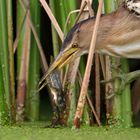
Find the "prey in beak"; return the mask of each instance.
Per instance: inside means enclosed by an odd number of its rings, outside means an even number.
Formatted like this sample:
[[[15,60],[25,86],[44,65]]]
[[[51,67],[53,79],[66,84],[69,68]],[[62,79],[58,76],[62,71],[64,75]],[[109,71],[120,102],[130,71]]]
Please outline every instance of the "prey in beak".
[[[51,65],[48,70],[41,79],[39,83],[39,90],[41,90],[47,83],[46,84],[46,79],[50,73],[54,71],[56,69],[60,69],[65,65],[71,63],[69,62],[73,60],[80,55],[78,55],[80,50],[81,49],[79,49],[77,44],[71,44],[73,45],[68,45],[70,46],[66,48],[61,50],[59,54],[55,60]]]

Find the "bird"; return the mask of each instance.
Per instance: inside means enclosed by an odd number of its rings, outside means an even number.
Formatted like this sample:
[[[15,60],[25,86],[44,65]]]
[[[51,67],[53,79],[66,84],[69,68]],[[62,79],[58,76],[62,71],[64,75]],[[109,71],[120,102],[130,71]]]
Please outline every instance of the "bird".
[[[97,38],[95,48],[95,52],[101,54],[106,54],[110,56],[125,58],[140,58],[140,0],[125,0],[120,6],[117,10],[109,14],[103,15],[101,16],[99,26],[97,33]],[[72,27],[72,28],[65,38],[61,48],[60,52],[57,57],[51,65],[47,71],[41,79],[38,85],[42,87],[41,88],[45,86],[45,82],[44,82],[47,77],[53,70],[57,69],[61,69],[64,65],[68,64],[72,61],[84,54],[88,53],[92,36],[93,31],[95,23],[95,17],[92,17],[85,20],[81,21]]]

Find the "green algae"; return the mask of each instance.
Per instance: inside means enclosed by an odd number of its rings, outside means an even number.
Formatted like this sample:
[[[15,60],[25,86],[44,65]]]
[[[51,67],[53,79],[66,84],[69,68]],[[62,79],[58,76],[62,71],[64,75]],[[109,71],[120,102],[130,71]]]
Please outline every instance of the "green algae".
[[[125,140],[139,140],[140,138],[140,128],[120,128],[98,127],[93,127],[85,126],[87,127],[82,127],[78,130],[74,130],[70,128],[66,127],[50,128],[45,128],[46,124],[41,123],[37,124],[29,123],[31,124],[25,124],[9,126],[1,126],[0,129],[0,140],[13,140],[11,139],[17,140],[15,139],[22,140],[63,140],[83,140],[87,139],[101,140],[107,140],[105,139],[112,140],[120,140],[118,139]]]

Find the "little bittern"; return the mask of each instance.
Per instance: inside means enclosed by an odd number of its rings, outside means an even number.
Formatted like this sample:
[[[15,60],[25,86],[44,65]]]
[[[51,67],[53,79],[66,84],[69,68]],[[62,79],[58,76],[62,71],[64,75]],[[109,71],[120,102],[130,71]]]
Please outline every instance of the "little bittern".
[[[100,54],[107,54],[111,56],[121,57],[128,58],[140,58],[140,0],[125,0],[122,4],[116,11],[106,15],[103,15],[100,20],[95,49],[95,53],[96,52]],[[86,53],[88,53],[95,22],[95,18],[94,17],[82,21],[75,25],[70,31],[64,40],[62,48],[57,58],[43,77],[40,82],[40,84],[46,79],[47,75],[51,73],[54,69],[58,68],[62,68],[65,64],[67,64],[72,60]]]

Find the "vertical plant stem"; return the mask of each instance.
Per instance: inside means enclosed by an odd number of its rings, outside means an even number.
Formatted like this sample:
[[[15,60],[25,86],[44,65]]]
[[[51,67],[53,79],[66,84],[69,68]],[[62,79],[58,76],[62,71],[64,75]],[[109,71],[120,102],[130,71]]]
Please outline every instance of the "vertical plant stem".
[[[16,20],[17,25],[16,23],[17,27],[15,28],[17,28],[17,32],[16,35],[18,36],[19,35],[18,45],[17,52],[17,76],[19,76],[20,68],[21,59],[22,55],[21,56],[22,52],[22,48],[23,49],[22,45],[24,41],[23,37],[24,39],[25,29],[25,20],[24,20],[26,17],[25,18],[26,14],[26,10],[25,12],[20,2],[20,0],[18,0],[17,3],[17,22]]]
[[[16,120],[20,122],[20,121],[24,121],[24,115],[25,111],[24,113],[25,105],[25,99],[27,91],[28,79],[28,75],[29,63],[29,59],[30,43],[30,27],[28,22],[29,22],[28,16],[26,18],[26,27],[25,34],[23,39],[24,39],[23,45],[22,56],[20,68],[19,78],[18,81],[17,98],[17,105],[16,116]],[[28,14],[29,16],[29,11],[28,9],[27,16]]]
[[[5,107],[6,103],[5,105],[5,99],[4,94],[5,96],[4,92],[5,94],[3,82],[2,68],[1,61],[0,63],[0,125],[4,125],[6,123],[7,119],[7,115],[6,106]],[[1,35],[1,30],[0,33]],[[1,41],[0,44],[1,46]]]
[[[59,52],[59,40],[58,35],[54,27],[53,28],[53,24],[51,24],[52,34],[52,38],[53,48],[53,52],[55,59],[58,54]],[[54,15],[56,15],[55,1],[53,0],[49,0],[50,7]]]
[[[77,98],[76,91],[76,85],[75,87],[76,81],[77,73],[80,60],[81,59],[77,59],[76,61],[70,63],[68,70],[68,75],[67,75],[69,87],[66,94],[68,102],[67,107],[69,108],[68,115],[69,113],[68,120],[68,125],[71,126],[72,126],[73,122],[74,115],[76,110],[76,96]],[[70,11],[75,10],[76,6],[76,5],[75,1],[72,0],[67,2],[64,0],[62,0],[62,7],[59,8],[61,8],[62,26],[63,30],[65,26],[66,19]],[[72,27],[74,24],[75,20],[74,18],[72,19],[67,23],[69,23],[66,29],[67,32],[71,26]]]
[[[14,61],[13,46],[13,28],[12,13],[12,0],[7,0],[7,17],[8,33],[8,40],[9,54],[9,58],[10,74],[10,85],[11,101],[11,111],[12,119],[15,120],[15,85],[14,70]]]
[[[40,67],[39,54],[38,48],[34,36],[33,38],[33,34],[31,34],[31,41],[30,56],[29,69],[28,86],[28,94],[29,100],[28,98],[29,104],[29,106],[28,106],[30,109],[28,113],[30,120],[35,121],[39,119],[39,94],[36,93],[38,81],[39,81],[39,71]],[[40,31],[40,8],[39,1],[37,0],[30,0],[30,8],[31,18],[39,37]]]
[[[10,121],[12,120],[11,113],[11,104],[10,87],[10,80],[9,76],[10,78],[9,71],[9,61],[8,44],[8,39],[7,18],[6,2],[5,0],[1,0],[0,3],[0,17],[1,21],[0,26],[1,24],[0,30],[1,36],[0,41],[1,39],[0,53],[1,55],[0,56],[2,69],[2,73],[3,77],[2,76],[3,82],[3,88],[5,92],[2,94],[5,94],[6,107],[7,111],[6,110],[7,114],[7,117],[10,118],[6,121]]]
[[[59,11],[61,12],[56,14],[57,18],[60,16],[61,18],[59,22],[61,29],[64,30],[65,22],[66,22],[66,18],[68,13],[67,14],[67,10],[68,10],[70,9],[66,9],[65,4],[68,5],[69,5],[69,1],[66,2],[65,0],[59,0],[59,4],[58,2],[59,6]]]
[[[131,127],[132,125],[132,118],[131,103],[131,97],[130,84],[127,84],[122,93],[121,101],[122,103],[122,117],[123,121],[122,123],[124,127]],[[128,61],[125,59],[121,59],[121,64],[122,70],[124,73],[128,73],[129,72],[129,68]]]
[[[131,114],[131,110],[130,93],[130,86],[128,86],[130,85],[126,86],[122,92],[123,93],[116,93],[116,96],[114,97],[112,107],[113,105],[112,111],[113,119],[117,120],[116,121],[116,124],[118,124],[122,126],[129,127],[132,125]],[[125,59],[121,60],[121,61],[115,58],[112,58],[112,65],[115,66],[115,69],[112,69],[112,75],[113,77],[117,75],[117,74],[121,72],[120,71],[116,66],[120,66],[118,65],[122,64],[121,71],[122,69],[124,73],[128,72],[128,64]],[[113,10],[117,7],[117,3],[115,2],[121,2],[118,0],[119,1],[105,0],[105,11],[108,12],[112,12],[112,10]],[[118,91],[120,84],[121,80],[116,79],[113,85],[114,87],[115,92],[120,92]],[[122,95],[119,95],[120,94]]]
[[[110,67],[111,63],[110,58],[109,56],[105,56],[105,80],[107,80],[111,79],[111,71]],[[112,4],[112,0],[104,0],[104,9],[105,13],[109,13],[113,11],[114,10]],[[106,111],[107,123],[109,120],[107,119],[109,119],[111,114],[110,113],[110,109],[111,111],[110,107],[111,105],[109,100],[107,99],[105,99]],[[112,83],[107,83],[105,86],[105,97],[107,97],[111,94],[112,90],[111,91],[112,87]]]
[[[99,3],[98,0],[93,0],[93,9],[96,15],[97,11],[97,8]],[[104,1],[105,1],[106,0],[104,0]]]
[[[58,24],[58,23],[55,18],[53,14],[52,13],[51,9],[50,8],[45,0],[40,0],[41,3],[48,15],[55,28],[56,29],[59,36],[62,42],[63,40],[63,36],[64,36],[62,31]]]
[[[113,84],[114,91],[116,94],[113,100],[113,105],[112,109],[113,107],[112,114],[114,121],[115,119],[116,125],[121,125],[122,121],[121,123],[122,120],[121,111],[122,106],[121,101],[121,96],[120,94],[122,93],[118,93],[118,90],[120,86],[120,80],[118,79],[116,79]],[[116,67],[120,65],[120,60],[115,58],[112,58],[112,65],[115,66],[116,66],[115,69],[113,67],[112,72],[112,77],[115,77],[120,72],[119,68]]]
[[[4,125],[7,119],[7,114],[6,110],[7,112],[6,108],[5,104],[6,105],[4,94],[5,95],[4,87],[3,83],[4,85],[3,81],[3,77],[2,66],[1,60],[2,54],[1,48],[2,44],[2,21],[1,23],[2,20],[0,15],[0,125]],[[0,12],[1,14],[1,10]]]
[[[88,94],[86,96],[87,102],[89,106],[91,109],[90,111],[92,112],[97,122],[98,126],[102,126],[101,125],[100,119],[99,119],[97,114],[92,103]],[[82,78],[79,72],[79,82],[81,86],[82,84]],[[88,115],[89,115],[89,114],[88,113]],[[91,123],[91,125],[92,125],[92,124]]]
[[[87,63],[84,77],[82,84],[82,86],[79,99],[78,102],[77,108],[74,120],[74,124],[76,128],[79,128],[80,126],[80,119],[82,115],[83,111],[84,103],[85,105],[85,100],[87,92],[89,80],[90,72],[91,70],[92,62],[94,51],[96,41],[98,26],[99,26],[99,22],[101,14],[103,2],[104,1],[100,0],[99,3],[98,11],[97,14],[97,18],[95,22],[95,27],[93,31],[91,43],[90,47],[89,52]]]
[[[75,0],[71,0],[71,2],[69,2],[69,13],[71,9],[71,11],[72,11],[76,9],[77,5]],[[71,22],[72,20],[71,24],[73,24],[73,20],[74,22],[76,17],[75,16],[74,14],[71,18]],[[68,14],[68,13],[67,12],[67,14]]]
[[[113,11],[114,9],[115,11],[115,0],[104,0],[105,12],[105,13],[109,13]]]
[[[111,61],[109,56],[105,56],[105,80],[107,81],[111,79],[112,78],[111,73],[111,67],[110,69],[111,65]],[[111,103],[110,105],[111,101],[112,100],[108,100],[107,98],[105,100],[106,107],[106,111],[107,123],[108,121],[108,120],[111,114]],[[108,96],[112,94],[113,87],[112,83],[106,83],[105,88],[105,97],[108,97]]]
[[[99,55],[97,54],[95,54],[95,91],[96,105],[96,110],[98,118],[100,119],[100,107],[101,109],[100,102],[100,72],[99,67],[100,69],[99,62]]]
[[[23,2],[22,0],[19,0],[17,4],[18,17],[17,20],[17,32],[21,31],[18,43],[18,50],[17,48],[18,54],[17,52],[18,66],[17,64],[18,68],[18,81],[16,105],[16,121],[20,122],[24,121],[25,99],[27,91],[27,87],[28,71],[29,58],[30,40],[30,27],[28,21],[28,16],[30,13],[29,9],[28,11],[27,9],[25,12],[24,7],[25,4],[25,7],[29,7],[29,1],[27,0]],[[26,15],[25,22],[23,23],[25,15]],[[23,26],[22,30],[20,29],[21,25]],[[17,34],[18,36],[18,33]]]
[[[68,124],[70,126],[72,126],[73,122],[74,115],[76,111],[76,88],[75,84],[77,75],[78,67],[80,62],[80,58],[77,58],[75,61],[70,63],[68,74],[68,81],[67,79],[69,86],[69,88],[66,95],[68,96],[67,99],[68,97],[67,101],[68,100],[67,106],[69,107],[69,111]]]
[[[86,19],[90,16],[88,15],[92,16],[94,15],[90,15],[90,11],[89,7],[88,6],[88,2],[84,0],[81,1],[80,11],[76,19],[76,22],[78,22],[84,19]],[[85,105],[83,112],[83,118],[82,119],[84,123],[85,121],[87,125],[88,124],[92,121],[90,121],[90,116],[93,115],[89,113],[91,112],[88,111],[88,103],[86,104]],[[86,62],[84,60],[84,55],[81,59],[80,64],[80,71],[83,78],[85,70]],[[87,13],[82,12],[85,10],[89,10]],[[87,92],[90,93],[90,91]],[[90,2],[89,3],[90,5]]]
[[[66,18],[70,12],[76,9],[77,5],[75,0],[72,0],[68,2],[65,2],[65,0],[63,0],[64,2],[65,12],[66,10],[65,14]],[[67,31],[71,30],[70,29],[74,24],[74,23],[76,16],[74,13],[72,16],[71,14],[70,20],[68,22]],[[66,22],[66,19],[65,20]]]
[[[110,118],[110,113],[112,114],[114,121],[115,119],[116,125],[117,125],[121,123],[122,116],[121,115],[121,95],[120,97],[119,93],[116,93],[117,95],[110,101],[107,100],[106,102],[107,108],[106,107],[107,111],[107,120],[109,116]],[[120,62],[120,60],[116,58],[111,58],[111,63],[109,58],[110,57],[106,56],[106,80],[112,79],[111,78],[111,73],[112,71],[112,77],[116,76],[119,72],[119,68],[116,67],[116,66],[119,66]],[[106,97],[110,95],[112,91],[111,89],[113,88],[114,90],[114,92],[116,92],[118,88],[119,88],[120,82],[120,80],[116,79],[113,84],[113,85],[109,83],[109,84],[106,85]],[[115,0],[106,0],[104,1],[105,9],[105,13],[109,13],[115,10],[116,5]],[[115,67],[115,68],[110,69],[110,64],[114,66],[115,66]],[[110,71],[111,69],[111,72],[108,72]],[[112,105],[111,103],[112,100]]]

